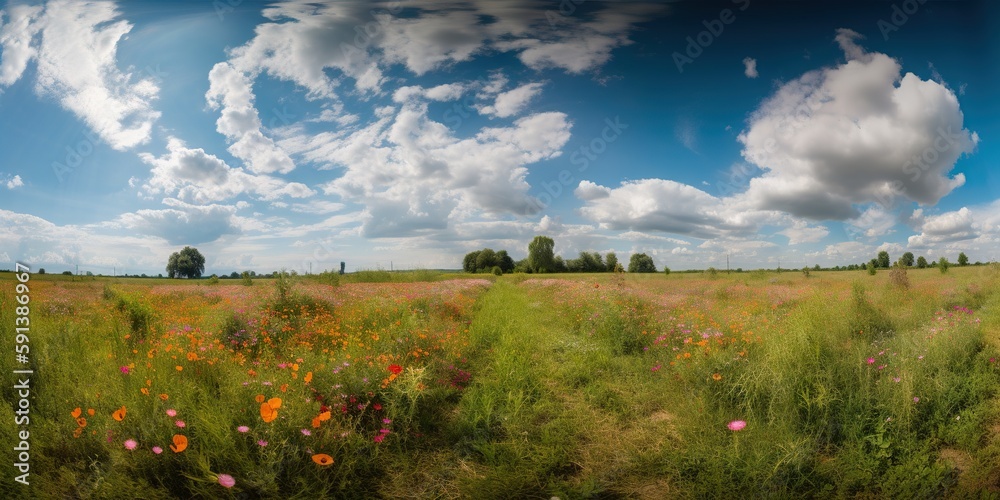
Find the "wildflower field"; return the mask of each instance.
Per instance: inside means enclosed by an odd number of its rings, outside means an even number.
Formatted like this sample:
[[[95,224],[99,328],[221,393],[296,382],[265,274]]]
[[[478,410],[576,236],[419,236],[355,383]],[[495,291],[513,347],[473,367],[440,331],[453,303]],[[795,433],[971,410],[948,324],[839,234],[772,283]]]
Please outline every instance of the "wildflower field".
[[[612,275],[478,275],[425,273],[338,283],[307,276],[252,281],[156,280],[31,276],[31,485],[16,485],[9,460],[1,498],[444,498],[959,497],[1000,495],[1000,269],[984,266],[936,270],[910,270],[905,283],[857,272]],[[14,325],[14,275],[0,273],[0,324]],[[0,419],[12,423],[17,390],[5,382]],[[3,425],[0,446],[9,451],[19,444],[11,425]],[[4,354],[0,368],[6,374],[23,367]]]

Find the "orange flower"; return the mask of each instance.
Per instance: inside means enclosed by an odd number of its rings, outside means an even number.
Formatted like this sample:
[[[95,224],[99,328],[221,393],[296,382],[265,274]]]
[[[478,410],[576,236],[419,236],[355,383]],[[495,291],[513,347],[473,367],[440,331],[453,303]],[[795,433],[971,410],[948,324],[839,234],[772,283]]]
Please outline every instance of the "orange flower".
[[[148,379],[145,381],[146,385],[147,386],[151,386],[151,381],[152,380]]]
[[[169,448],[176,453],[182,452],[187,448],[188,444],[188,440],[185,436],[177,434],[172,437],[173,444]]]
[[[159,394],[159,398],[163,401],[164,401],[168,400],[169,396],[166,394]]]
[[[317,418],[321,421],[326,421],[330,419],[331,417],[331,412],[329,411],[325,411],[327,412],[322,412]]]
[[[288,387],[288,386],[287,382],[286,384],[282,384],[279,389],[280,389],[281,392],[286,392]]]
[[[721,374],[717,373],[715,373],[712,375],[712,379],[716,381],[718,381],[722,379],[722,378]]]
[[[319,465],[323,466],[327,466],[333,464],[334,462],[333,458],[329,455],[325,454],[316,454],[312,456],[312,460]]]
[[[281,398],[276,397],[268,400],[267,403],[269,405],[274,409],[276,410],[280,408],[282,404],[282,402]]]
[[[258,403],[263,403],[265,400],[266,399],[264,395],[263,394],[259,394],[255,397],[255,401]]]
[[[113,418],[117,421],[123,421],[126,415],[126,408],[123,404],[123,406],[117,410],[113,413]]]
[[[320,417],[314,417],[312,420],[312,427],[317,429],[321,426],[321,422],[319,418]]]
[[[187,355],[187,359],[190,361],[195,361],[198,359],[198,355],[196,353],[192,352],[188,352]]]
[[[310,383],[313,377],[313,373],[310,371],[309,373],[308,371],[304,378],[304,382],[307,384]]]
[[[80,417],[82,411],[80,407],[76,407],[71,413],[71,414],[73,418],[77,418]]]
[[[148,389],[149,388],[143,387],[139,390],[141,390],[141,393],[148,396],[150,394]]]
[[[178,371],[182,371],[183,370],[183,366],[178,365],[174,368]]]
[[[82,427],[78,427],[73,433],[74,438],[79,438],[83,431],[83,429]]]
[[[92,408],[88,408],[87,413],[90,417],[91,416],[95,415],[95,410]]]
[[[272,422],[277,416],[277,411],[270,406],[270,405],[266,403],[262,403],[260,407],[260,414],[264,422],[267,423]]]
[[[82,417],[77,417],[76,421],[79,427],[86,427],[87,423],[86,419]]]

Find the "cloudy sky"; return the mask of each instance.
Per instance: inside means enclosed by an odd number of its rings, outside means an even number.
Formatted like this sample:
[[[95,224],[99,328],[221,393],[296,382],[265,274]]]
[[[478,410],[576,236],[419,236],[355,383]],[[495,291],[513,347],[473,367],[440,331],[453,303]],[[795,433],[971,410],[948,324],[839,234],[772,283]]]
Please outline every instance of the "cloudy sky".
[[[960,250],[983,262],[1000,257],[1000,155],[997,143],[1000,10],[987,1],[787,2],[744,0],[669,2],[537,1],[533,0],[388,2],[112,1],[7,2],[0,14],[0,269],[20,260],[55,272],[78,267],[98,273],[162,273],[169,254],[191,244],[207,257],[207,273],[339,268],[460,268],[463,254],[482,247],[503,248],[519,259],[536,233],[554,237],[557,253],[573,258],[581,251],[645,252],[674,270],[731,264],[743,268],[861,263],[883,250],[954,259]]]

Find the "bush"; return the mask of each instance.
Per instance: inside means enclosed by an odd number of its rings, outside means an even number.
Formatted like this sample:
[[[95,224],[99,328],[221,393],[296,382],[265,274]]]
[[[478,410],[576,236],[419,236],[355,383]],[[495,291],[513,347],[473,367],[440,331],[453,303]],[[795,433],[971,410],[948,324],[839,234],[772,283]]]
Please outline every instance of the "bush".
[[[492,274],[496,276],[500,276],[503,274],[501,268],[498,266],[494,266],[492,269]]]
[[[902,261],[897,261],[890,271],[889,274],[889,280],[891,284],[900,288],[909,288],[910,284],[907,275],[906,265]]]
[[[950,265],[948,261],[945,257],[941,257],[938,262],[938,268],[942,274],[947,273],[948,269]]]
[[[253,281],[251,275],[249,271],[244,271],[242,274],[242,284],[245,286],[251,286],[253,285]]]
[[[868,265],[867,270],[868,274],[873,276],[877,274],[877,271],[874,265]]]
[[[214,274],[208,279],[207,284],[210,285],[217,285],[219,282],[219,277]]]

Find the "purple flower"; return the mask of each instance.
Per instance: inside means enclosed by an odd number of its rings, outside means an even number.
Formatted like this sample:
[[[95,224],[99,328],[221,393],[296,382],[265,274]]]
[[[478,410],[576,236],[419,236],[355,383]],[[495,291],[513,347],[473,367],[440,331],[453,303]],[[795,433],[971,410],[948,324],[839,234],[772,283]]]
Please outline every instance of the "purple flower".
[[[226,488],[232,488],[235,484],[235,479],[231,476],[227,474],[218,474],[218,480],[219,484]]]
[[[268,442],[262,439],[257,441],[257,444],[262,447],[266,447],[268,444]]]
[[[249,431],[249,427],[245,426],[246,425],[242,425],[238,427],[237,426],[237,430],[242,433],[246,433]]]

